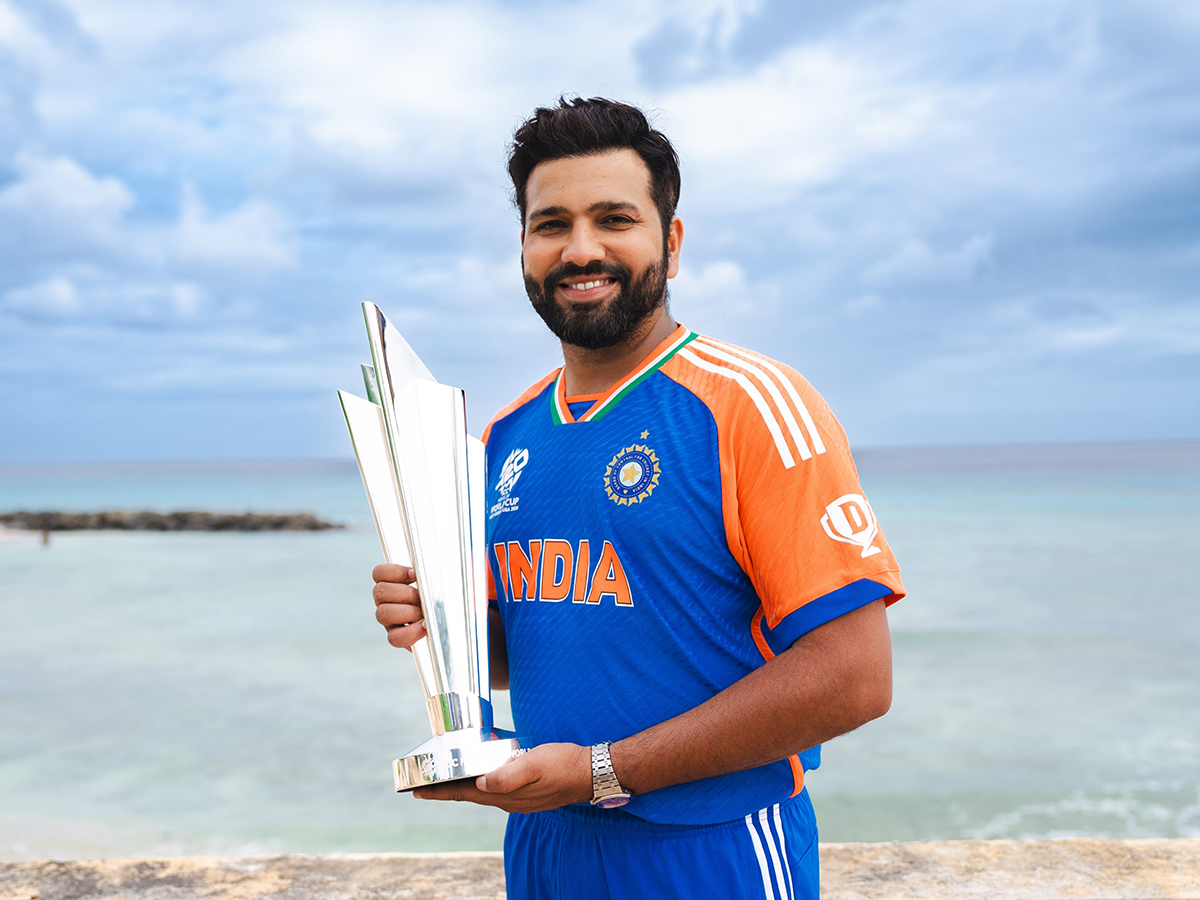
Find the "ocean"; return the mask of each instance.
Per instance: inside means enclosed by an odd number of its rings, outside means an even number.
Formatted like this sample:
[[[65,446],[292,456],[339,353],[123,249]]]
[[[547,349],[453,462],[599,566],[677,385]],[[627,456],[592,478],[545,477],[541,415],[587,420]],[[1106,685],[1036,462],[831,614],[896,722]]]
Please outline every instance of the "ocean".
[[[0,536],[0,860],[161,855],[416,851],[500,848],[505,815],[468,805],[424,803],[392,792],[389,763],[429,736],[416,674],[407,653],[389,647],[373,617],[370,572],[381,556],[356,470],[350,462],[0,467],[0,512],[21,509],[127,509],[313,512],[349,527],[321,533],[55,533],[47,546],[30,536]],[[1192,568],[1200,558],[1200,443],[868,450],[857,454],[864,487],[902,566],[909,596],[890,610],[895,650],[895,696],[889,715],[825,745],[823,766],[807,778],[825,841],[1064,837],[1200,837],[1200,590]],[[498,717],[509,715],[499,692]]]

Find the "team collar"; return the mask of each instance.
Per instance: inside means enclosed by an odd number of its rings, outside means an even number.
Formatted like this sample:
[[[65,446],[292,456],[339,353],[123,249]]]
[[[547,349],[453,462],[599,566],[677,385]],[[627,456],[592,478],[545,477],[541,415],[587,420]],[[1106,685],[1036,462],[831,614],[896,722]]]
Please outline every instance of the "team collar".
[[[642,362],[595,401],[591,407],[577,419],[571,414],[565,393],[565,368],[559,369],[551,396],[551,413],[555,424],[598,421],[639,384],[655,372],[675,354],[699,335],[680,324],[676,330],[645,357]]]

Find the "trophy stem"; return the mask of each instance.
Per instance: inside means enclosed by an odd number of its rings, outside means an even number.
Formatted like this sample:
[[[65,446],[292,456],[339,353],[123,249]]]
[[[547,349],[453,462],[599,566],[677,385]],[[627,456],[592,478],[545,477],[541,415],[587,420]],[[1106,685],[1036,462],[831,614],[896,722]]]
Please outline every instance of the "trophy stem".
[[[490,732],[492,725],[491,703],[475,694],[442,693],[427,698],[427,704],[430,720],[433,724],[434,734],[438,735],[470,728],[479,728]]]

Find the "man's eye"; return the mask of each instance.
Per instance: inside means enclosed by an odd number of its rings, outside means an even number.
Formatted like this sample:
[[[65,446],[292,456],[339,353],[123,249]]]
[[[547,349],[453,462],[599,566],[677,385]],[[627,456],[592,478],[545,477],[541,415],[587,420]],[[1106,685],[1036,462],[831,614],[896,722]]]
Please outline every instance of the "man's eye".
[[[625,226],[633,223],[633,221],[630,217],[622,215],[608,216],[602,220],[602,224],[617,226]]]
[[[565,224],[559,221],[547,221],[539,224],[535,227],[535,231],[541,232],[545,232],[554,230],[558,230],[566,226]]]

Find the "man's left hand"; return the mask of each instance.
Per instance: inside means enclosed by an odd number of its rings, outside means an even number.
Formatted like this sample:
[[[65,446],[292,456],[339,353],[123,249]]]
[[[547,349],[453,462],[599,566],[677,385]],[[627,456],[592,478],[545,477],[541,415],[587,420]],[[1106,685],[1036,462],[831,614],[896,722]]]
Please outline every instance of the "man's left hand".
[[[468,779],[418,788],[413,795],[420,799],[465,801],[497,807],[508,812],[530,813],[554,809],[574,803],[590,802],[593,796],[590,748],[570,743],[551,743],[538,746],[473,782]]]

